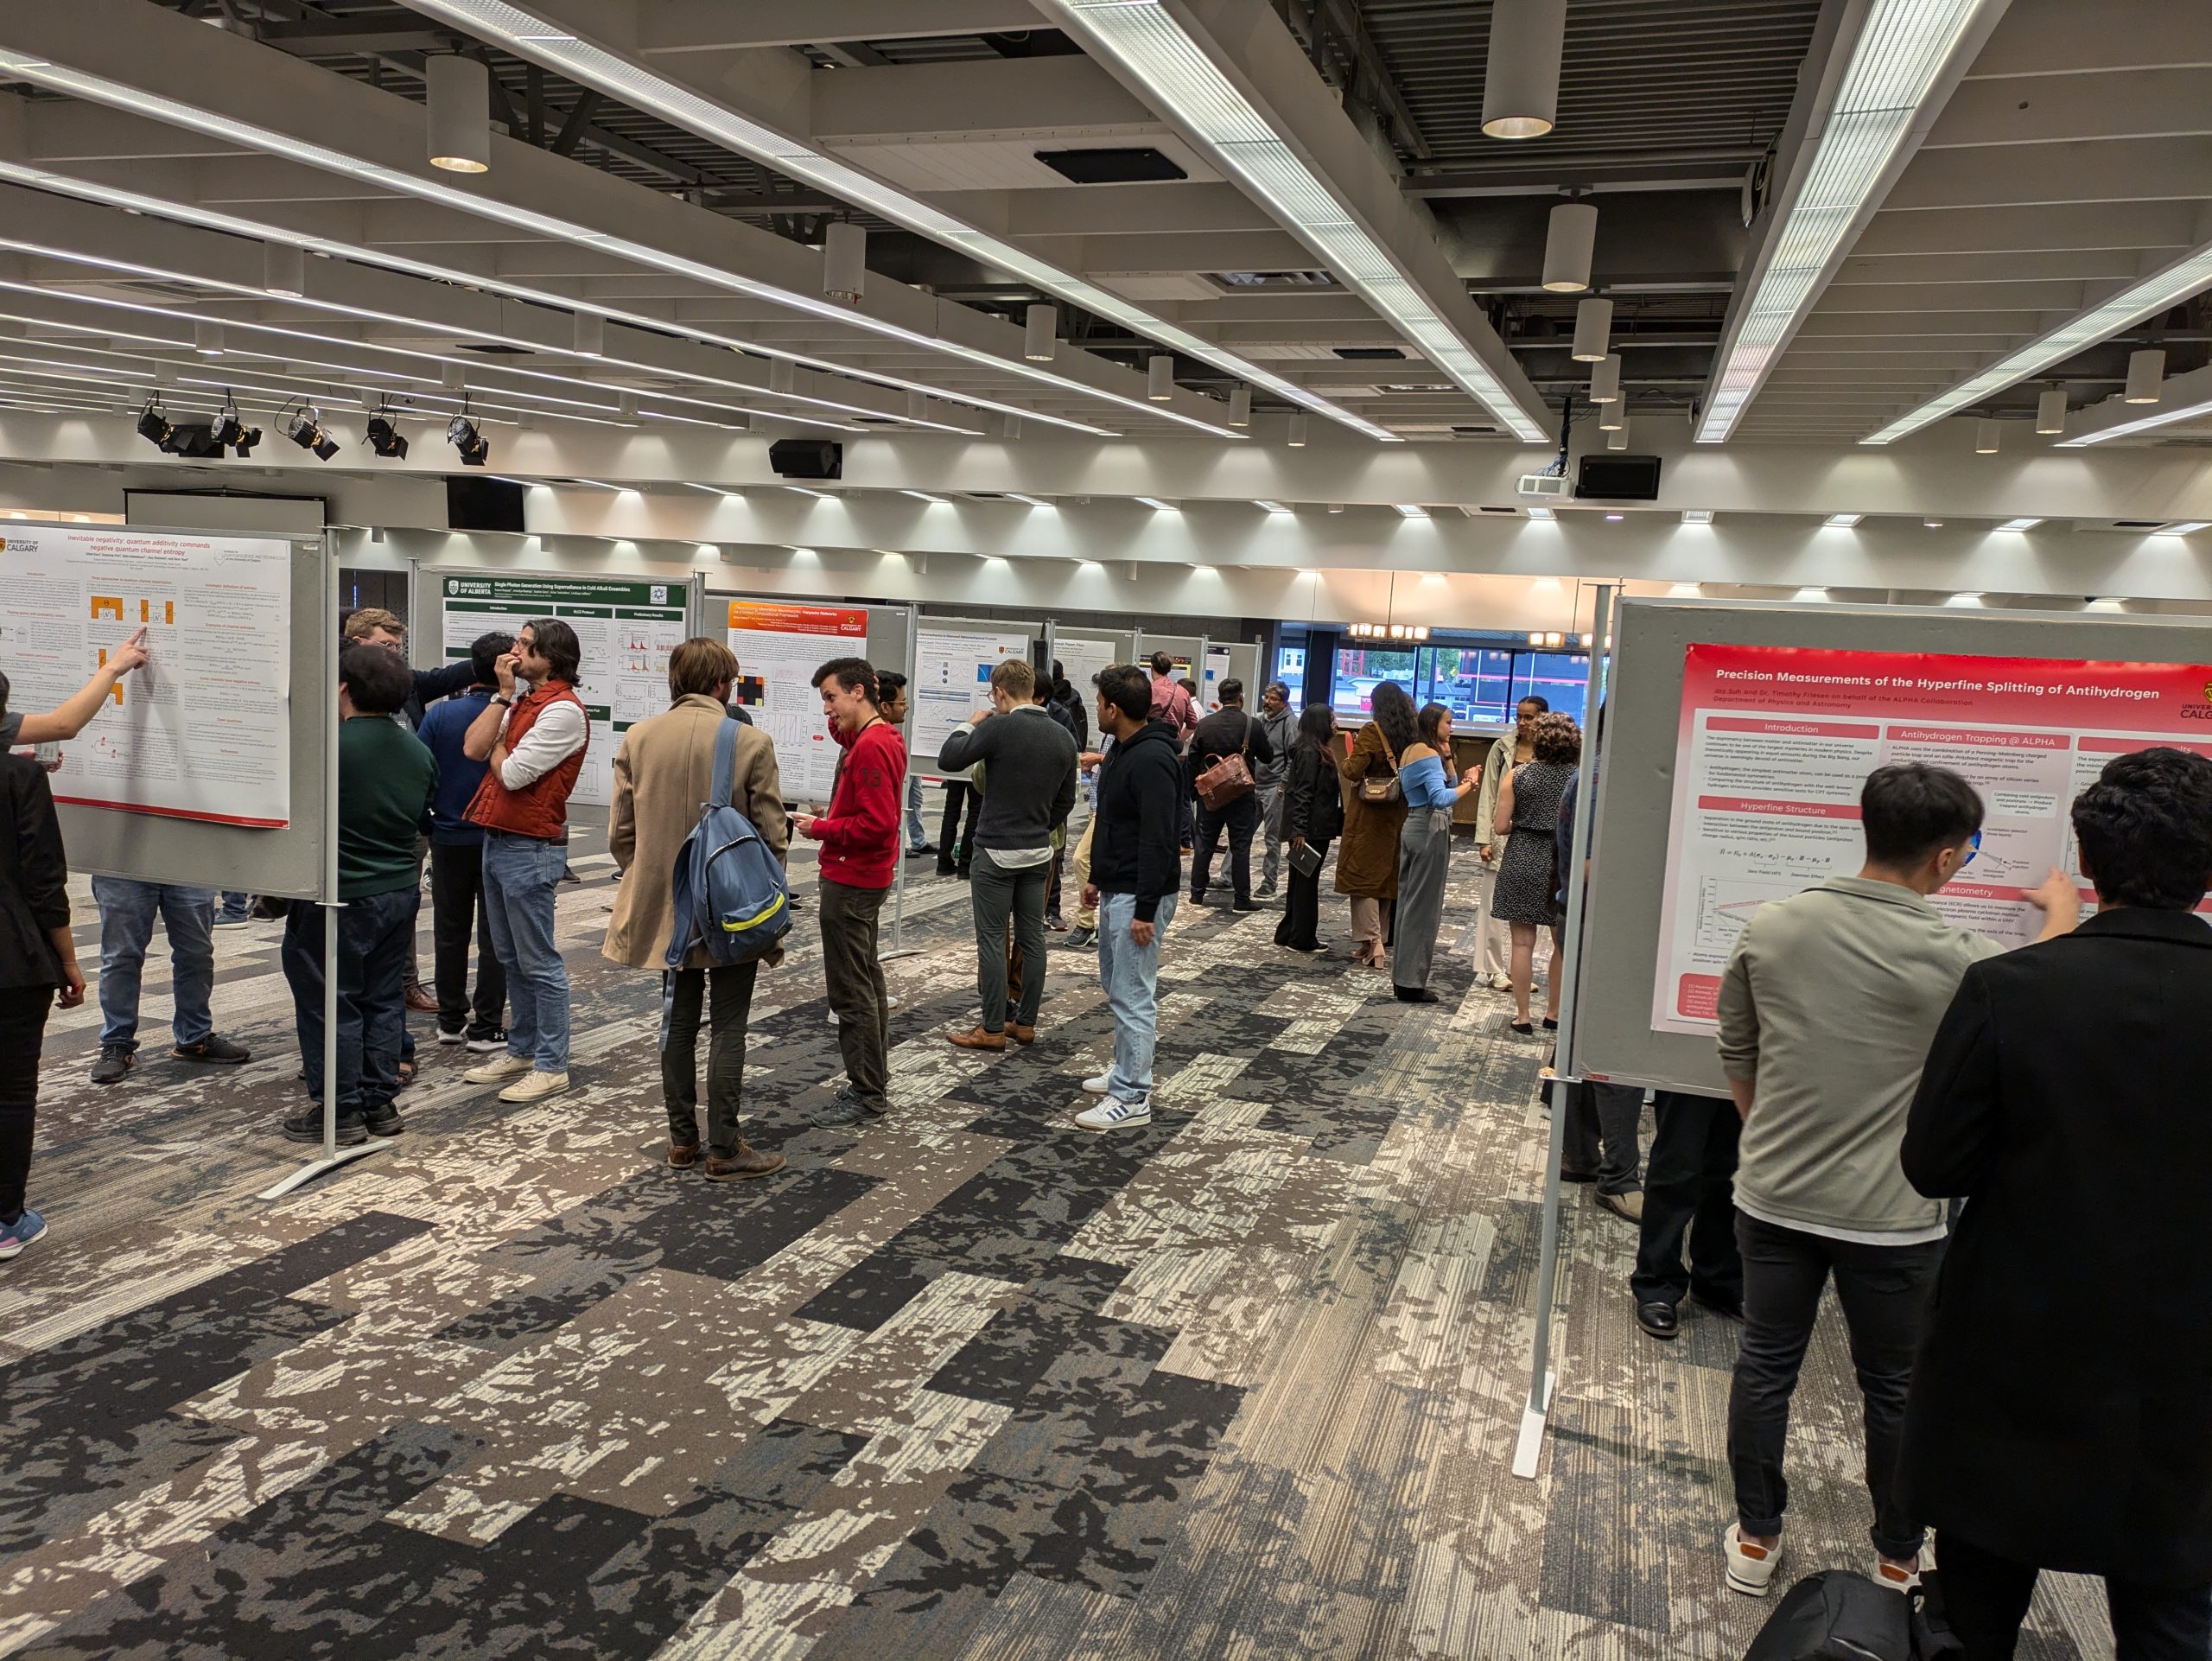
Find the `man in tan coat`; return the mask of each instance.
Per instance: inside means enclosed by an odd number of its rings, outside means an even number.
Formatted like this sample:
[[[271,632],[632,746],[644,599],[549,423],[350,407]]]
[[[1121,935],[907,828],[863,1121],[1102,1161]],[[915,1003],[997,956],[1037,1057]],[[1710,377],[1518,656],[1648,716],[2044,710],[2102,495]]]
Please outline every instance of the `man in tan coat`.
[[[632,968],[662,967],[672,927],[672,869],[712,788],[715,754],[738,665],[725,643],[700,636],[675,647],[670,660],[671,710],[628,728],[613,761],[614,792],[609,833],[610,850],[623,874],[602,956]],[[786,1163],[781,1155],[751,1148],[741,1135],[739,1117],[747,1020],[759,963],[711,967],[696,947],[682,968],[666,972],[661,1053],[662,1085],[670,1123],[669,1165],[685,1168],[701,1161],[696,1048],[702,1002],[711,1009],[705,1174],[712,1181],[770,1176]],[[786,852],[788,831],[772,741],[756,727],[738,727],[730,804],[748,818],[780,861]]]

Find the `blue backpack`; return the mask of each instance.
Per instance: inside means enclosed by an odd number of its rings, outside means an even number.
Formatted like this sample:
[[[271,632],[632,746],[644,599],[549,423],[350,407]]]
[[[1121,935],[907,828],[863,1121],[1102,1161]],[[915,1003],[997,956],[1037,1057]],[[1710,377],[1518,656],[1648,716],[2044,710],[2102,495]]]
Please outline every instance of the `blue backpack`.
[[[711,965],[732,966],[756,960],[777,945],[792,925],[789,891],[783,867],[751,821],[730,804],[739,722],[728,719],[718,730],[709,800],[702,805],[700,818],[679,851],[672,873],[672,927],[664,960],[667,968],[679,968],[694,946],[702,946]]]

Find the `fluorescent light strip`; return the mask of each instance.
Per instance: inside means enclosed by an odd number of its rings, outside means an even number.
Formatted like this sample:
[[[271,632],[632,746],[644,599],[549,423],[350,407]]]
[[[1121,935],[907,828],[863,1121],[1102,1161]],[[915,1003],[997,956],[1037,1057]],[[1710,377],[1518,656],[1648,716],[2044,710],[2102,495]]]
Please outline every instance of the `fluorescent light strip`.
[[[2016,518],[1999,524],[1994,528],[1999,531],[2023,532],[2040,525],[2044,521],[2039,517]]]
[[[1826,526],[1831,528],[1850,528],[1859,525],[1864,515],[1853,512],[1841,512],[1829,515],[1823,523]]]
[[[781,487],[792,492],[820,500],[832,500],[830,493],[802,486],[785,484]]]
[[[925,491],[912,489],[902,489],[899,493],[918,500],[926,503],[944,503],[949,500],[945,497]]]
[[[1869,446],[1886,444],[2026,379],[2147,317],[2164,311],[2212,283],[2212,245],[2206,245],[2016,351],[1859,441]],[[2164,410],[2076,439],[2064,440],[2059,447],[2077,448],[2205,413],[2212,404],[2200,404],[2190,409]]]
[[[1426,519],[1430,517],[1429,511],[1426,506],[1415,504],[1393,503],[1394,510],[1404,519]]]
[[[1180,512],[1179,507],[1174,503],[1147,496],[1136,496],[1132,499],[1157,511],[1165,512]]]
[[[1699,509],[1687,509],[1682,512],[1681,521],[1687,525],[1709,525],[1713,523],[1714,516],[1713,510]]]
[[[2092,431],[2062,439],[2054,448],[2088,448],[2114,438],[2134,436],[2174,423],[2212,414],[2212,398],[2182,405],[2158,408],[2143,415]]]
[[[741,492],[723,487],[690,481],[683,481],[686,487],[721,497],[732,497],[741,496]]]
[[[1695,435],[1699,442],[1719,442],[1727,438],[1774,363],[1790,341],[1834,264],[1845,251],[1843,242],[1918,119],[1937,76],[1988,0],[1872,0],[1796,196],[1774,226],[1766,263],[1743,298]]]
[[[1535,522],[1552,522],[1556,520],[1556,514],[1554,509],[1545,506],[1531,506],[1526,510],[1528,518]]]
[[[1007,499],[1020,502],[1034,507],[1046,508],[1052,506],[1051,503],[1019,492],[1007,492],[1002,493]]]
[[[1498,378],[1394,264],[1386,251],[1337,203],[1327,189],[1156,0],[1039,0],[1040,10],[1072,24],[1098,53],[1110,55],[1151,92],[1159,107],[1179,120],[1323,258],[1332,273],[1368,301],[1509,432],[1529,443],[1545,439],[1545,429],[1509,395]]]
[[[889,339],[894,339],[1084,397],[1096,398],[1222,437],[1242,440],[1245,435],[1134,397],[1092,386],[1027,363],[891,323],[823,296],[793,291],[639,242],[350,156],[334,149],[93,75],[0,48],[0,69],[54,91],[144,116],[286,160],[297,162],[569,245],[588,247],[645,266]],[[1071,426],[1084,424],[917,384],[886,381],[950,399]],[[569,297],[555,301],[550,302],[632,321],[632,316]],[[396,264],[388,256],[372,251],[359,256],[371,263]],[[501,285],[455,273],[454,278],[488,289]],[[300,241],[290,233],[278,233],[276,240]]]
[[[1272,514],[1291,512],[1291,509],[1278,502],[1264,500],[1255,500],[1254,505]]]
[[[977,229],[885,182],[676,86],[640,66],[569,35],[548,33],[544,22],[499,0],[410,0],[414,10],[450,22],[685,129],[772,166],[777,171],[818,187],[918,233],[959,249],[1157,341],[1203,360],[1380,441],[1396,442],[1397,436],[1325,398],[1185,330],[1011,243]]]
[[[2164,536],[2181,536],[2193,534],[2212,527],[2212,522],[2202,521],[2178,521],[2164,525],[2152,534]]]

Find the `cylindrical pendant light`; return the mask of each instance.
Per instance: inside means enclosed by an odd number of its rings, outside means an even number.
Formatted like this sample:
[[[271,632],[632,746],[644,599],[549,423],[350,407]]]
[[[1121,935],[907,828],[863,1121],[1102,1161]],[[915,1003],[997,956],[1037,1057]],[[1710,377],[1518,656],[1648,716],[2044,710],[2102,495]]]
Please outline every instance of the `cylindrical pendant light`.
[[[269,294],[287,297],[302,297],[304,294],[304,252],[298,245],[277,242],[264,244],[264,288]]]
[[[1303,414],[1294,414],[1288,418],[1287,444],[1294,449],[1306,445],[1308,417]]]
[[[1552,130],[1556,119],[1567,0],[1494,0],[1486,60],[1481,124],[1484,134],[1496,138],[1518,139],[1539,137]]]
[[[1150,401],[1165,403],[1172,400],[1174,393],[1173,371],[1174,361],[1171,354],[1154,354],[1147,361],[1147,398]]]
[[[464,366],[455,362],[445,362],[441,368],[441,387],[447,391],[460,391],[466,389],[466,372]]]
[[[1617,398],[1598,405],[1599,417],[1598,425],[1601,430],[1609,432],[1621,429],[1626,423],[1625,400]]]
[[[1239,385],[1230,391],[1228,424],[1234,428],[1247,428],[1250,425],[1252,393],[1249,385]]]
[[[849,221],[833,221],[825,227],[823,250],[823,290],[826,296],[847,304],[856,304],[864,293],[867,235],[864,227]]]
[[[910,422],[921,422],[927,419],[927,394],[919,389],[909,389],[906,394],[906,416]]]
[[[199,354],[208,357],[220,357],[225,352],[224,333],[221,324],[214,322],[200,321],[194,324],[194,347]]]
[[[604,351],[605,318],[603,315],[594,312],[573,313],[573,350],[575,355],[586,357],[600,357]]]
[[[1628,443],[1628,422],[1624,417],[1619,426],[1608,432],[1605,448],[1611,451],[1622,451],[1626,449]]]
[[[621,390],[617,393],[617,415],[623,421],[636,421],[639,413],[639,396],[634,390]]]
[[[1990,455],[1999,453],[2001,437],[1999,423],[1990,419],[1982,419],[1976,422],[1974,449],[1977,454]]]
[[[1040,303],[1027,306],[1025,315],[1025,336],[1024,354],[1026,360],[1039,362],[1050,361],[1055,357],[1057,347],[1057,310],[1052,305]]]
[[[449,171],[471,174],[486,173],[490,167],[489,71],[484,61],[455,54],[429,56],[425,62],[428,118],[429,159],[433,166]]]
[[[2039,435],[2062,435],[2065,432],[2068,412],[2068,395],[2062,387],[2046,390],[2040,395],[2037,402],[2035,430]]]
[[[1003,415],[1001,421],[1001,436],[1007,440],[1018,440],[1021,436],[1023,423],[1020,417],[1012,413]]]
[[[2160,401],[2162,382],[2164,373],[2165,354],[2162,348],[2145,348],[2132,353],[2129,357],[2123,401],[2130,404],[2155,404]]]
[[[793,391],[795,378],[795,366],[791,360],[781,358],[771,359],[769,368],[769,391],[775,395],[788,395]]]
[[[1609,353],[1613,304],[1611,299],[1592,296],[1580,300],[1577,308],[1572,357],[1576,361],[1594,363],[1602,361]]]
[[[1592,403],[1605,404],[1618,400],[1621,396],[1621,357],[1617,352],[1603,356],[1592,367],[1588,397]]]
[[[1542,274],[1542,288],[1551,292],[1578,292],[1589,288],[1598,213],[1596,207],[1587,202],[1568,201],[1554,206],[1549,215]]]

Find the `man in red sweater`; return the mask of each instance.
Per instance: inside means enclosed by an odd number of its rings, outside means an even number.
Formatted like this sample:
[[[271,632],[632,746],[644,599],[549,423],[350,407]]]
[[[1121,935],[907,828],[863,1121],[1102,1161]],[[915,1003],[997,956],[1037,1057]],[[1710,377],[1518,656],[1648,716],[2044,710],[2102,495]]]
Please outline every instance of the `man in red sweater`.
[[[813,1122],[823,1126],[849,1126],[887,1113],[887,995],[878,952],[879,918],[898,862],[906,755],[899,729],[882,716],[875,671],[864,658],[833,659],[812,677],[833,733],[842,750],[827,815],[794,814],[791,823],[800,834],[821,843],[818,899],[825,976],[849,1083]]]

